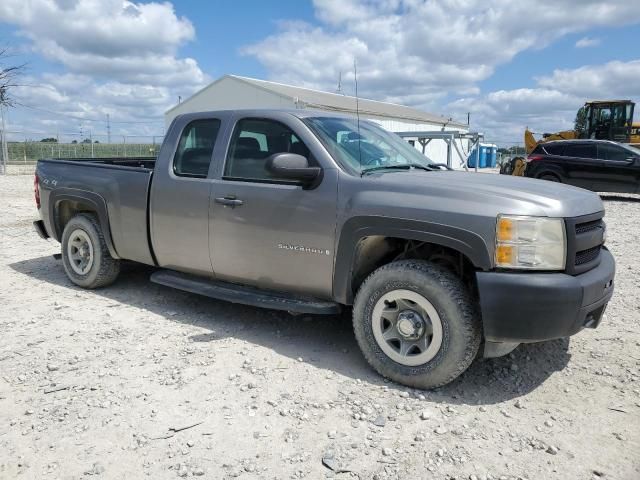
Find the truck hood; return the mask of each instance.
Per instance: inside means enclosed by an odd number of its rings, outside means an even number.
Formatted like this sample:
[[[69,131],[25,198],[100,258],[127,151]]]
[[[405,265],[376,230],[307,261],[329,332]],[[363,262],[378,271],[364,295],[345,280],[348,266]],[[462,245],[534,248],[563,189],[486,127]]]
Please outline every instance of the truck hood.
[[[380,183],[381,190],[431,197],[425,201],[441,203],[446,201],[452,208],[456,203],[458,209],[467,210],[463,206],[466,202],[490,216],[498,213],[558,217],[574,217],[603,211],[604,207],[600,197],[595,193],[579,188],[548,181],[504,175],[453,171],[429,172],[411,170],[413,171],[387,172],[371,175],[372,179]]]

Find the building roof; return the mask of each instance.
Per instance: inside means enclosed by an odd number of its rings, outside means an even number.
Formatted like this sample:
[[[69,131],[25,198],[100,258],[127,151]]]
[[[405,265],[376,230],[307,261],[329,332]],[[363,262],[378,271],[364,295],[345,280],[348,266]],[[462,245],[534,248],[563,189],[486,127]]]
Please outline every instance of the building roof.
[[[356,111],[356,97],[300,87],[235,75],[225,75],[200,91],[206,90],[224,78],[230,78],[270,92],[293,101],[301,108],[321,109],[352,113]],[[358,98],[358,109],[361,114],[387,117],[415,122],[467,128],[467,125],[452,121],[448,118],[402,105],[361,98]],[[178,106],[166,111],[168,113]],[[198,95],[199,91],[190,98]]]

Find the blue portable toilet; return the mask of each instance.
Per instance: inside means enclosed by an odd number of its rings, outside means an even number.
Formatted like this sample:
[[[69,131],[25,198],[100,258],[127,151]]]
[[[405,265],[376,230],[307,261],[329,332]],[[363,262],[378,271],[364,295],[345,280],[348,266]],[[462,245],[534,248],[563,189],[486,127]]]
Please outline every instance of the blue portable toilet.
[[[489,147],[485,144],[481,144],[477,147],[473,149],[468,158],[467,165],[471,168],[475,168],[476,164],[476,160],[477,150],[479,148],[479,159],[478,168],[487,168],[487,155]]]
[[[492,144],[487,147],[488,148],[487,153],[487,163],[486,161],[487,166],[492,168],[497,166],[497,146],[494,144]]]

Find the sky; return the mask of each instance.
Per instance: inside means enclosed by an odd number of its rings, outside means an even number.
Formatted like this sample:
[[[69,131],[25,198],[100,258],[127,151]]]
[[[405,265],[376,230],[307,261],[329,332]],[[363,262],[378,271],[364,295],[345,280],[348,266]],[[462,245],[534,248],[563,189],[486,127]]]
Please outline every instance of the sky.
[[[403,104],[465,122],[469,111],[472,130],[484,132],[488,140],[504,145],[521,143],[525,126],[542,133],[571,128],[578,108],[588,99],[625,98],[640,102],[640,0],[496,0],[491,2],[476,0],[177,0],[173,2],[133,2],[118,0],[1,0],[0,5],[0,44],[11,54],[1,60],[3,66],[26,64],[18,86],[10,91],[16,103],[8,112],[8,129],[15,138],[34,138],[70,134],[100,138],[107,133],[107,114],[112,135],[148,136],[164,134],[164,111],[224,74],[235,74],[335,92],[341,76],[343,93],[353,94],[353,62],[357,60],[359,96]],[[640,122],[640,104],[634,117]]]

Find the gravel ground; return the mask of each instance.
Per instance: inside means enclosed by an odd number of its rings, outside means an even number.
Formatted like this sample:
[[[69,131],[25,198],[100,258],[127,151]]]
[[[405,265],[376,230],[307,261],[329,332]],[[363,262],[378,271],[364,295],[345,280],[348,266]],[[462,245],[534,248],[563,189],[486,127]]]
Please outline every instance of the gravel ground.
[[[129,266],[113,287],[87,292],[70,284],[53,254],[60,251],[58,243],[41,241],[30,229],[34,211],[31,176],[0,176],[0,478],[68,479],[94,477],[120,479],[185,477],[267,479],[283,478],[436,479],[640,479],[640,258],[637,247],[640,230],[640,198],[606,197],[609,246],[618,260],[616,292],[600,328],[585,331],[570,339],[520,347],[506,358],[478,361],[453,385],[426,393],[385,382],[364,363],[346,318],[299,317],[215,301],[149,283],[149,268]]]

